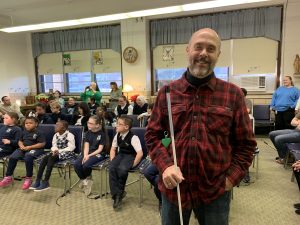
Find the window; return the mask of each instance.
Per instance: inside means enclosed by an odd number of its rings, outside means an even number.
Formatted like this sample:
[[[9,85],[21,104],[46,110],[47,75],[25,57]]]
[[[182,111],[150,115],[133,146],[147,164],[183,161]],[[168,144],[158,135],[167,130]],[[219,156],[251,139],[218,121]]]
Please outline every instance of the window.
[[[95,74],[95,79],[98,85],[101,92],[104,93],[109,93],[111,90],[110,86],[110,82],[115,81],[118,85],[119,88],[122,84],[122,76],[120,72],[115,72],[113,73],[99,73]]]
[[[64,83],[63,74],[46,74],[44,75],[39,75],[40,83],[40,87],[43,93],[44,92],[49,92],[49,89],[52,89],[53,91],[57,90],[63,93],[64,92]]]
[[[176,80],[180,78],[181,78],[182,74],[186,71],[186,68],[171,68],[166,69],[156,69],[155,72],[155,90],[156,92],[163,86],[170,83],[172,80]],[[229,73],[229,68],[227,67],[216,67],[214,70],[216,77],[225,81],[228,81]]]
[[[68,73],[66,74],[67,80],[67,92],[72,93],[80,93],[84,91],[85,87],[89,86],[92,80],[91,79],[91,72],[81,72],[79,73]]]

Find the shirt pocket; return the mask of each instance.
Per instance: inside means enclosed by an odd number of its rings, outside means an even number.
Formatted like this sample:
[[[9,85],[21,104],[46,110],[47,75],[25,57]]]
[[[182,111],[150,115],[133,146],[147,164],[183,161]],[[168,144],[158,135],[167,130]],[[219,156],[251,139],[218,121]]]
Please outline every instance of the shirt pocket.
[[[233,114],[232,110],[229,108],[225,107],[211,106],[212,107],[208,107],[207,116],[207,126],[210,133],[214,134],[225,135],[229,135],[232,124]]]
[[[187,109],[186,105],[180,104],[175,104],[177,105],[172,105],[171,110],[172,114],[172,118],[174,127],[174,130],[181,129],[184,122],[185,124],[186,120],[186,109]],[[168,118],[168,110],[167,108],[163,108],[163,112]]]

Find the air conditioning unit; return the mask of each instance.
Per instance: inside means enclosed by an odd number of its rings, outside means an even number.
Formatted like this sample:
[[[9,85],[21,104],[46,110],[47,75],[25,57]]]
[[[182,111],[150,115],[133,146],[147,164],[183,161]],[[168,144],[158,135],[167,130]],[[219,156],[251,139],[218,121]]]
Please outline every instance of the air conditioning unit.
[[[250,77],[252,76],[248,76],[246,77],[241,77],[241,87],[245,88],[248,91],[266,91],[266,77],[264,76],[256,76]]]

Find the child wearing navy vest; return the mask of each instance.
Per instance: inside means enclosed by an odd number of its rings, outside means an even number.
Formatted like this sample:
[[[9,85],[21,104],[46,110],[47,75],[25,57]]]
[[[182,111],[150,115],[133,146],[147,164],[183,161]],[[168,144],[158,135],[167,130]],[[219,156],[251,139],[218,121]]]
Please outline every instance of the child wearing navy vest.
[[[13,183],[13,179],[12,176],[17,164],[18,160],[24,159],[26,168],[26,177],[22,187],[23,190],[27,190],[31,185],[32,181],[33,169],[33,163],[35,159],[44,153],[44,148],[46,141],[45,135],[37,130],[38,122],[37,117],[27,117],[24,122],[25,124],[25,129],[22,133],[21,137],[18,143],[19,148],[14,151],[10,156],[8,164],[7,169],[6,175],[0,183],[0,187],[5,187]]]
[[[19,117],[17,113],[13,112],[9,112],[4,115],[3,121],[5,125],[0,128],[0,158],[4,157],[13,153],[13,152],[18,146],[18,142],[20,138],[22,132],[21,128],[17,126],[18,121]]]
[[[114,201],[113,206],[114,209],[120,209],[122,204],[122,200],[126,194],[125,190],[125,186],[128,175],[128,171],[132,168],[138,165],[142,158],[143,153],[140,141],[138,137],[131,132],[132,123],[132,119],[124,115],[118,119],[116,127],[117,134],[115,136],[113,140],[112,145],[110,152],[109,178],[111,194]]]
[[[87,123],[88,130],[85,135],[83,154],[78,158],[74,164],[74,169],[81,181],[78,188],[83,189],[86,196],[90,195],[92,187],[93,182],[90,176],[92,172],[92,166],[101,161],[105,159],[106,151],[104,148],[106,144],[106,135],[104,131],[104,122],[103,118],[99,118],[99,117],[95,115],[90,117]]]
[[[56,162],[65,160],[69,159],[74,156],[75,142],[75,138],[73,134],[68,131],[68,122],[64,120],[61,120],[56,123],[55,128],[55,133],[53,137],[52,142],[51,152],[44,157],[41,162],[38,171],[35,183],[28,189],[38,192],[46,190],[50,188],[49,184],[49,180],[51,175],[52,170]],[[42,179],[43,173],[46,167],[47,167],[45,175],[43,181]]]
[[[118,105],[115,109],[115,116],[116,114],[118,118],[119,117],[122,115],[133,115],[133,106],[129,104],[126,97],[124,96],[123,96],[119,98]]]

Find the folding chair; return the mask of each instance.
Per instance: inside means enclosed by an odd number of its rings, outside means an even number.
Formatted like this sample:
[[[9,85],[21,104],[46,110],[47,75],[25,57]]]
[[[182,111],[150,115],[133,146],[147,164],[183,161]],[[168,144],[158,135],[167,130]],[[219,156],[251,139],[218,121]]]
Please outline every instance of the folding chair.
[[[130,170],[129,169],[129,173],[135,174],[139,177],[137,179],[130,182],[125,185],[127,186],[138,182],[139,184],[139,206],[140,208],[143,200],[143,180],[144,176],[142,171],[143,171],[146,166],[149,165],[150,161],[151,160],[147,158],[148,152],[146,146],[144,137],[146,130],[146,128],[144,127],[132,127],[131,130],[133,133],[134,134],[138,136],[141,142],[141,144],[143,152],[143,156],[139,164]],[[108,167],[106,167],[106,179],[108,179]],[[108,186],[106,181],[106,193],[108,193]]]
[[[287,144],[288,151],[287,154],[288,156],[290,152],[294,157],[296,161],[299,160],[300,160],[300,143],[291,143]],[[294,174],[292,170],[292,172],[291,180],[293,183],[294,179]],[[287,160],[289,158],[286,158],[286,162]]]
[[[83,132],[84,128],[81,126],[73,126],[69,125],[68,130],[74,135],[75,141],[75,145],[76,147],[74,151],[75,153],[74,157],[67,159],[68,160],[59,161],[53,166],[57,168],[58,168],[60,175],[61,173],[63,174],[64,184],[64,195],[68,192],[70,192],[71,186],[71,169],[70,167],[73,161],[74,162],[78,157],[78,156],[81,152],[82,148],[83,136]],[[42,131],[46,131],[48,132],[46,144],[45,149],[50,149],[52,145],[52,139],[55,133],[54,129],[56,125],[52,124],[40,124],[39,127]],[[44,155],[40,157],[34,162],[38,165],[40,165],[41,161],[46,156]],[[67,173],[68,175],[69,183],[69,187],[67,187]],[[54,132],[51,134],[49,133]],[[51,138],[51,143],[50,141]]]
[[[275,129],[275,120],[274,122],[271,118],[270,107],[269,105],[254,105],[253,108],[253,116],[255,119],[255,127],[269,127],[271,132],[271,128]]]

